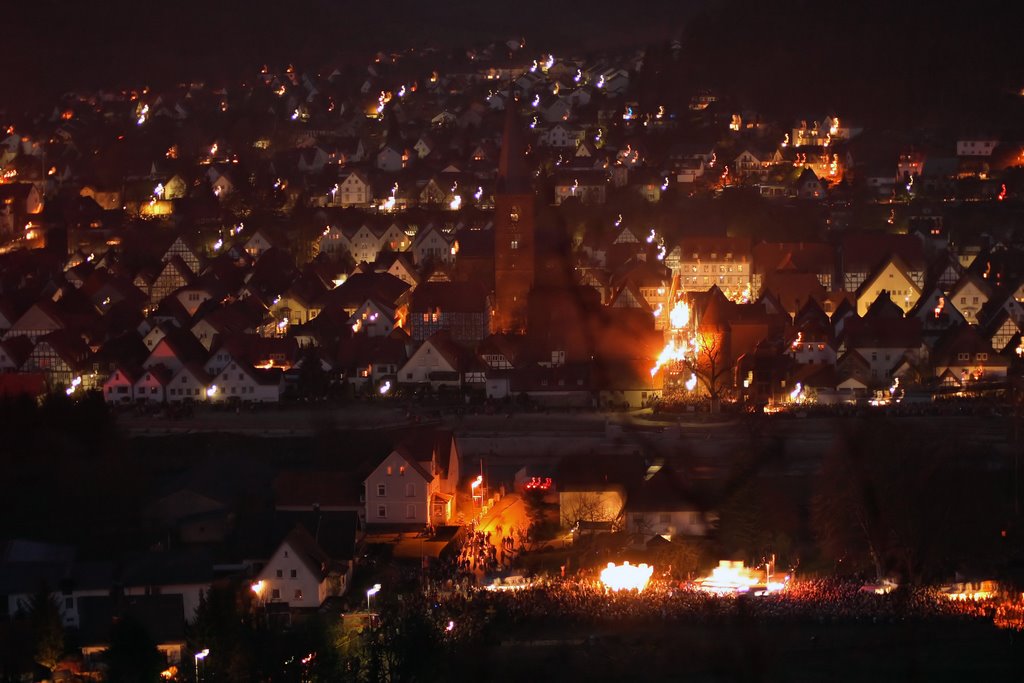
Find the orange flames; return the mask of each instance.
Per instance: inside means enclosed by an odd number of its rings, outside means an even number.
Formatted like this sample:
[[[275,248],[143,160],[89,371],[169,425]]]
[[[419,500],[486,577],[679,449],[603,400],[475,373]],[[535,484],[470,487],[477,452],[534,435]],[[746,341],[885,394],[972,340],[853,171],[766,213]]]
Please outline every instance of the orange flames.
[[[670,337],[650,371],[653,378],[663,367],[671,363],[684,362],[692,355],[695,346],[689,326],[690,318],[690,306],[684,301],[678,301],[669,312]]]

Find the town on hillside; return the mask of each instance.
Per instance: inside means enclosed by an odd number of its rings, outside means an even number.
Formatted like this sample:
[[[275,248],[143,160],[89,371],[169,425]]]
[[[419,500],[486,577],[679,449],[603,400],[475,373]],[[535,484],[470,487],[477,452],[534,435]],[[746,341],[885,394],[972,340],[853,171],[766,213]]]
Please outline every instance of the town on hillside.
[[[231,77],[152,86],[73,88],[31,114],[0,109],[0,391],[5,499],[0,505],[0,679],[26,681],[297,681],[516,680],[559,662],[571,680],[663,680],[712,672],[786,680],[811,670],[826,680],[896,679],[914,662],[940,679],[951,671],[999,680],[1019,661],[1024,615],[1019,459],[1024,374],[1024,129],[1000,122],[893,130],[829,108],[789,117],[713,82],[677,88],[670,76],[683,70],[684,39],[597,52],[546,51],[516,37],[454,50],[425,47],[375,52],[359,63],[265,64]],[[724,649],[742,631],[760,655]],[[1024,90],[1010,90],[1003,113],[1020,111]],[[779,629],[772,645],[746,629]],[[836,660],[856,662],[832,677]]]

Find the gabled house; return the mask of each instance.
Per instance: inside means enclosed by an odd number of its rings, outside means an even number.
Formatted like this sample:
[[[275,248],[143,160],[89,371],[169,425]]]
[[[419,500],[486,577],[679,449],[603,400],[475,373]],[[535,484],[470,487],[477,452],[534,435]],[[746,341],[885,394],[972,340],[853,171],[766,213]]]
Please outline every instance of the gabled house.
[[[476,288],[468,287],[464,283],[442,282],[425,282],[412,291],[410,296],[408,320],[412,338],[417,341],[422,341],[443,330],[448,332],[452,340],[465,344],[474,345],[483,339],[489,332],[490,314],[485,293]]]
[[[1008,358],[995,350],[992,346],[981,334],[976,327],[969,326],[951,329],[937,344],[930,357],[934,375],[946,386],[965,388],[975,382],[1000,382],[1005,380],[1010,363]]]
[[[209,400],[213,402],[239,401],[253,403],[279,403],[283,390],[283,372],[278,368],[264,369],[255,369],[250,366],[232,361],[217,376],[212,376],[207,395]]]
[[[840,245],[838,256],[842,278],[842,289],[848,292],[856,292],[870,275],[879,271],[894,255],[900,257],[906,272],[919,289],[923,287],[927,266],[921,238],[916,235],[895,235],[880,233],[860,233],[845,236]]]
[[[280,321],[287,320],[288,325],[305,323],[315,318],[320,312],[320,301],[327,288],[320,278],[308,270],[295,279],[286,291],[274,300],[270,308],[270,313],[275,319]]]
[[[892,255],[862,282],[856,293],[857,306],[858,314],[863,316],[875,301],[883,292],[887,292],[891,301],[897,305],[904,313],[908,313],[913,308],[921,294],[920,287],[911,273],[908,264],[898,255]]]
[[[925,290],[922,294],[914,308],[907,313],[907,318],[914,318],[920,321],[924,340],[929,347],[933,346],[936,340],[950,328],[968,324],[959,309],[949,303],[948,298],[939,284],[934,284],[930,290]]]
[[[134,385],[139,378],[140,370],[120,366],[111,374],[104,383],[102,389],[105,402],[110,403],[131,403],[134,398]]]
[[[276,245],[270,238],[263,229],[258,229],[246,239],[243,245],[244,252],[257,259]]]
[[[46,377],[47,385],[52,392],[58,389],[70,390],[73,386],[73,380],[78,379],[85,384],[84,388],[93,388],[88,385],[96,378],[88,377],[90,369],[88,362],[91,351],[81,338],[65,330],[59,330],[39,338],[20,369],[24,372],[42,372]]]
[[[454,260],[453,247],[454,236],[433,225],[426,225],[419,229],[410,247],[415,263],[420,266],[428,262],[449,264]]]
[[[357,170],[352,170],[339,181],[337,191],[333,193],[333,204],[342,207],[368,207],[372,203],[373,195],[372,187],[369,179],[363,171]]]
[[[661,466],[637,483],[630,487],[624,508],[626,532],[637,536],[642,544],[657,536],[669,541],[681,537],[702,537],[708,534],[717,515],[705,513],[697,503],[695,495],[684,486],[673,469],[667,464]]]
[[[136,402],[165,403],[167,396],[167,388],[173,376],[172,371],[163,365],[155,365],[143,370],[133,385],[133,395]]]
[[[177,256],[182,260],[192,273],[196,274],[200,273],[201,267],[201,262],[198,255],[186,241],[179,235],[167,249],[161,259],[165,263]]]
[[[555,175],[555,204],[559,205],[570,199],[575,199],[585,204],[605,204],[609,182],[609,178],[606,172],[602,170],[569,170],[559,170]]]
[[[398,383],[410,385],[428,385],[435,391],[443,387],[458,389],[462,386],[463,374],[466,368],[465,352],[453,342],[449,332],[442,330],[434,334],[423,342],[398,371]]]
[[[188,362],[177,371],[172,378],[167,388],[167,401],[171,403],[178,403],[186,401],[200,402],[207,400],[207,391],[211,383],[210,378],[201,365],[195,362]]]
[[[377,337],[388,336],[395,327],[396,315],[395,309],[372,298],[370,298],[351,315],[347,324],[352,327],[354,333],[361,333],[371,337]]]
[[[68,325],[65,315],[52,300],[44,298],[35,303],[16,319],[4,335],[4,339],[20,336],[24,336],[34,341],[41,337],[56,331],[66,329]]]
[[[983,306],[988,302],[992,294],[991,288],[983,278],[971,272],[966,272],[949,292],[948,303],[952,304],[962,314],[964,319],[970,324],[977,325],[981,322],[979,315]]]
[[[177,255],[173,255],[165,262],[152,282],[148,290],[149,297],[151,304],[157,304],[173,292],[192,283],[195,278],[195,274],[181,257]]]
[[[906,357],[914,364],[920,363],[925,356],[920,321],[914,318],[903,318],[900,309],[883,292],[864,318],[848,320],[841,341],[840,352],[855,351],[869,363],[869,377],[872,384],[888,386],[892,371]],[[878,311],[878,315],[871,314]]]
[[[460,457],[457,442],[450,431],[441,430],[418,434],[402,442],[368,475],[365,481],[367,524],[419,525],[448,525],[456,514],[456,489],[460,475]]]
[[[143,364],[143,369],[148,369],[158,366],[166,367],[173,375],[188,362],[203,362],[206,358],[206,351],[193,337],[183,330],[170,326],[164,329],[164,334],[159,337]]]
[[[256,578],[252,588],[262,603],[283,603],[293,610],[317,610],[328,597],[344,595],[350,585],[353,567],[351,561],[334,560],[323,550],[308,530],[303,525],[296,525],[284,538]]]

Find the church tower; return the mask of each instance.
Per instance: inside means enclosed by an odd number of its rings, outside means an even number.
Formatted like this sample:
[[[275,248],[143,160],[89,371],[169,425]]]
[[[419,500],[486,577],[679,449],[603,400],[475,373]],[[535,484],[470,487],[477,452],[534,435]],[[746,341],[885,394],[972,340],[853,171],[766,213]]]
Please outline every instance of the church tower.
[[[494,238],[495,252],[495,308],[491,330],[496,333],[525,333],[526,327],[528,296],[534,284],[535,270],[535,198],[526,165],[524,134],[517,116],[517,100],[511,98],[507,105],[495,196]]]

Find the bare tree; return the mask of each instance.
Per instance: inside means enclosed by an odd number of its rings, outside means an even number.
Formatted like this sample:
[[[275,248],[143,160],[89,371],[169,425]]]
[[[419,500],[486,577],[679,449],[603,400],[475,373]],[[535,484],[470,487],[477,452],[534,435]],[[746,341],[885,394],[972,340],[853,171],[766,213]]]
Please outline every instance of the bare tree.
[[[725,335],[718,330],[698,330],[694,337],[694,351],[683,364],[697,377],[700,386],[707,392],[713,407],[718,405],[727,380],[731,376],[732,368],[726,353]]]
[[[562,506],[561,517],[563,524],[570,527],[580,522],[614,522],[618,513],[612,511],[599,492],[579,492],[565,498],[565,502]]]

